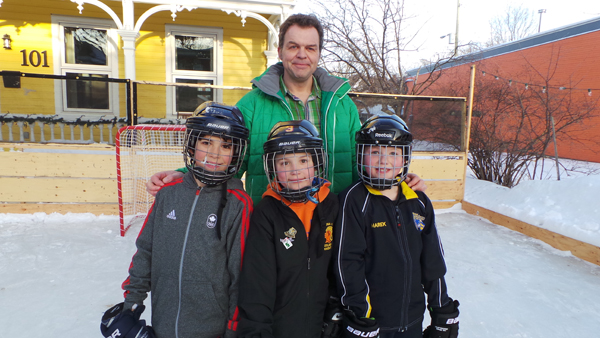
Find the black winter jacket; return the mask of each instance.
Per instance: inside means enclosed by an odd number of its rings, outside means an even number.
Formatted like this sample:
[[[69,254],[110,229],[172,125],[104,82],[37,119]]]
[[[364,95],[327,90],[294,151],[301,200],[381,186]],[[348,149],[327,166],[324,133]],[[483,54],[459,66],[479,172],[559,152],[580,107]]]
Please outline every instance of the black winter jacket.
[[[402,331],[408,327],[422,322],[425,309],[424,290],[428,295],[429,306],[440,307],[449,302],[444,279],[446,268],[442,248],[435,225],[434,212],[431,202],[423,192],[414,192],[403,182],[397,201],[393,201],[376,190],[358,182],[349,187],[339,195],[341,209],[336,227],[336,232],[335,271],[342,304],[354,311],[358,317],[372,317],[376,319],[382,331]]]
[[[271,196],[266,196],[257,204],[251,217],[249,233],[247,238],[240,284],[239,302],[240,318],[237,332],[239,337],[316,338],[320,337],[324,312],[330,293],[330,288],[335,285],[331,266],[333,230],[338,209],[338,201],[335,194],[329,193],[325,199],[317,205],[313,214],[309,240],[307,238],[304,226],[294,211],[279,200]]]

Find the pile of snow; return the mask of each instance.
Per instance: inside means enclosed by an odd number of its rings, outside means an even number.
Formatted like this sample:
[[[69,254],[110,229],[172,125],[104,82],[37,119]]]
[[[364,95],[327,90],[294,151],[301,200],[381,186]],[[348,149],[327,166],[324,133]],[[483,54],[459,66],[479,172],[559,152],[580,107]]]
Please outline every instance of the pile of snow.
[[[596,175],[560,180],[562,181],[540,180],[525,181],[511,189],[489,182],[468,178],[466,182],[465,201],[536,226],[561,234],[568,237],[600,247],[600,203],[598,196],[600,189],[600,175]]]
[[[473,173],[469,173],[466,183],[464,200],[473,204],[565,236],[600,247],[600,203],[597,196],[600,191],[600,163],[594,163],[560,159],[560,180],[558,180],[554,161],[546,161],[538,165],[537,178],[541,174],[544,179],[532,180],[524,179],[516,186],[510,189],[490,182],[474,179]]]

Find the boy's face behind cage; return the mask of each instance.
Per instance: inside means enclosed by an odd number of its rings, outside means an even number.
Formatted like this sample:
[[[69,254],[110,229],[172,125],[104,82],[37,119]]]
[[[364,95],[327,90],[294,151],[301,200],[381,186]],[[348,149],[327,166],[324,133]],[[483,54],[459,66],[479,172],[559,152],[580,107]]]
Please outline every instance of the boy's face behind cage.
[[[207,171],[227,171],[228,167],[231,163],[233,154],[233,146],[231,139],[227,140],[214,136],[203,135],[198,138],[196,145],[194,156],[197,165]]]
[[[372,178],[381,179],[392,179],[401,173],[404,167],[405,163],[402,146],[376,146],[362,145],[363,149],[363,165],[367,175]]]
[[[304,152],[300,152],[296,153],[277,154],[275,157],[275,169],[277,176],[277,181],[285,188],[292,190],[299,190],[311,186],[312,182],[315,177],[316,170],[311,154]]]

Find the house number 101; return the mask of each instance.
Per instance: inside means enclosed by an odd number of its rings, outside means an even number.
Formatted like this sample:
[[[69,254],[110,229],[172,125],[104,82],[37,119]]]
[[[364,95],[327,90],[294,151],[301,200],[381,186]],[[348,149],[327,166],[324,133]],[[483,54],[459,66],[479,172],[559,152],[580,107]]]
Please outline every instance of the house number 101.
[[[34,67],[39,67],[41,63],[43,67],[49,67],[47,57],[47,51],[43,51],[40,53],[39,51],[35,50],[31,51],[28,56],[28,59],[27,56],[27,52],[25,49],[20,51],[22,54],[23,60],[23,64],[22,62],[21,66],[29,66],[30,64]],[[27,62],[29,59],[29,63]],[[43,59],[42,57],[43,54]]]

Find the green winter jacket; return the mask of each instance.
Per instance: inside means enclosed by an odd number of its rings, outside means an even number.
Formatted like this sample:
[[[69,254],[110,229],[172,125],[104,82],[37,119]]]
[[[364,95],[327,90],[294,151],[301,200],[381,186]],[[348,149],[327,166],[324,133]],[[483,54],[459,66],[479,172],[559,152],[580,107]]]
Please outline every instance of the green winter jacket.
[[[356,170],[355,133],[359,130],[361,125],[356,105],[347,95],[351,88],[346,79],[330,75],[327,71],[318,67],[314,74],[322,91],[321,108],[321,128],[320,132],[329,161],[328,180],[332,182],[332,192],[337,193],[343,190],[358,178]],[[272,66],[261,75],[252,80],[254,89],[239,100],[236,105],[243,114],[247,128],[250,130],[249,145],[243,165],[238,175],[246,173],[245,188],[255,203],[259,202],[266,189],[268,182],[264,170],[262,158],[264,144],[272,127],[278,122],[292,120],[293,116],[280,88],[279,80],[283,72],[283,65],[279,63]]]

